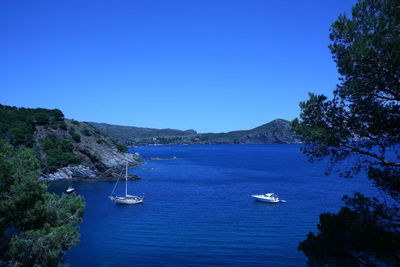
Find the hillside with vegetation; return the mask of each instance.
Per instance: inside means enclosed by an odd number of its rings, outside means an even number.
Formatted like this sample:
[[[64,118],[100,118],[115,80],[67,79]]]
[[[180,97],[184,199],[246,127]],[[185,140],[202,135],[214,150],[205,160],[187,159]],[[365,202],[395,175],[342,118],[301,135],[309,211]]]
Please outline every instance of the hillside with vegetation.
[[[182,131],[169,129],[156,129],[135,127],[114,125],[90,122],[90,124],[96,127],[103,132],[116,140],[120,143],[128,146],[147,145],[172,145],[195,144],[258,144],[291,143],[298,143],[301,141],[293,130],[288,121],[281,119],[277,119],[270,122],[250,130],[233,131],[225,133],[204,133],[200,134],[193,130]]]
[[[301,141],[295,133],[291,127],[288,121],[281,119],[277,119],[262,125],[258,127],[248,130],[233,131],[225,133],[212,133],[202,134],[198,136],[198,142],[202,144],[270,144],[298,143]]]
[[[43,177],[64,167],[84,165],[96,174],[99,174],[109,169],[122,167],[127,160],[130,164],[135,165],[139,163],[141,157],[126,152],[126,147],[117,143],[110,138],[101,133],[98,129],[87,123],[73,120],[65,119],[63,113],[57,109],[52,110],[39,108],[35,109],[11,107],[11,106],[0,105],[0,138],[9,143],[15,147],[26,147],[32,150],[40,161],[40,170]]]

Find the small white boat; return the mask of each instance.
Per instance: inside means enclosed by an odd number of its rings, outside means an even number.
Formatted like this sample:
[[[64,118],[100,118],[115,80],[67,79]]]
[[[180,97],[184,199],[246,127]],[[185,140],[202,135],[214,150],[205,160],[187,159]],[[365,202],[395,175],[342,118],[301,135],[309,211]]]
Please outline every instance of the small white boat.
[[[266,194],[256,195],[252,195],[252,197],[256,199],[258,201],[270,203],[273,203],[286,202],[286,200],[280,200],[278,196],[274,193],[268,193]]]
[[[76,189],[71,186],[69,186],[66,190],[65,192],[68,194],[70,194],[74,192],[75,190]]]
[[[113,195],[118,182],[118,179],[111,194],[109,197],[109,199],[113,201],[117,204],[128,204],[126,205],[135,204],[139,204],[143,202],[144,198],[144,196],[139,196],[129,195],[127,185],[128,185],[127,181],[128,173],[128,163],[126,163],[126,167],[125,178],[126,181],[125,186],[125,196],[123,197],[115,196]]]

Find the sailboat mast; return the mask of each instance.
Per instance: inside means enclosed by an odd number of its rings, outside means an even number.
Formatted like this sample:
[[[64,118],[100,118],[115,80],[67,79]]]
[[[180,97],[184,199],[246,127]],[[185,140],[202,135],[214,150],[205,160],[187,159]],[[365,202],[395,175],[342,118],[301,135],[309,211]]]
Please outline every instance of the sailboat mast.
[[[126,172],[125,176],[126,180],[126,185],[125,190],[126,188],[125,192],[125,196],[127,199],[127,184],[128,170],[128,162],[126,162]]]

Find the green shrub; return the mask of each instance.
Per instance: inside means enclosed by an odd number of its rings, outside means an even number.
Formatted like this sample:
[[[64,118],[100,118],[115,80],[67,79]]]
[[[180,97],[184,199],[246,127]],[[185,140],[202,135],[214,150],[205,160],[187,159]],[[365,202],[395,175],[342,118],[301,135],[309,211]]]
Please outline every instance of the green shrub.
[[[87,126],[91,128],[93,132],[99,135],[103,135],[102,133],[98,128],[91,124],[87,122],[85,122],[85,124],[89,125]]]
[[[75,128],[72,126],[71,126],[68,131],[69,132],[71,136],[76,132]]]
[[[81,136],[77,133],[73,133],[72,136],[73,140],[78,143],[81,142]]]
[[[95,133],[99,135],[102,135],[102,133],[98,128],[94,127],[92,127]]]
[[[59,128],[63,130],[67,130],[68,128],[67,124],[63,121],[60,121],[58,125],[59,125]]]
[[[87,136],[91,136],[91,133],[88,128],[86,128],[86,127],[82,129],[81,132],[83,135]]]
[[[48,125],[49,121],[49,116],[47,114],[43,113],[38,113],[34,115],[34,122],[38,125]]]
[[[116,147],[120,152],[126,152],[128,149],[125,145],[119,144],[114,138],[110,138],[111,141]]]
[[[53,109],[55,110],[52,110],[52,114],[55,120],[58,121],[63,121],[64,119],[64,115],[61,110],[57,109]]]
[[[117,149],[121,152],[127,152],[128,148],[125,146],[117,143],[116,145]]]

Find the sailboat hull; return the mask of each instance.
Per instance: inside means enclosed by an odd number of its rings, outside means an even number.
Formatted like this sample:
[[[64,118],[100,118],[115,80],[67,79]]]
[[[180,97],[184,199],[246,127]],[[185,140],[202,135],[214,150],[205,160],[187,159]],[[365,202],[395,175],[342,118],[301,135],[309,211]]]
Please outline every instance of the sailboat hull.
[[[143,202],[143,198],[138,197],[136,198],[115,198],[114,200],[116,204],[129,205],[135,204],[139,204]]]

